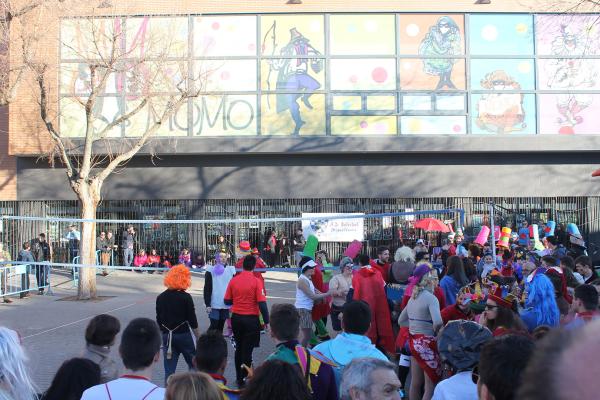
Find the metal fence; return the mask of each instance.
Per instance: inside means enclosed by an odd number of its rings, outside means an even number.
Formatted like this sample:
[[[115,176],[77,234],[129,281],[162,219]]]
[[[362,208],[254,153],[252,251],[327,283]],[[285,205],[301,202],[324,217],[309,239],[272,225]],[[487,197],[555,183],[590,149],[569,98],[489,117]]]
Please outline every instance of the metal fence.
[[[435,198],[401,198],[281,199],[165,200],[115,200],[103,201],[98,208],[97,219],[129,220],[220,219],[248,219],[298,217],[303,213],[363,213],[368,214],[454,208],[466,210],[465,233],[468,237],[476,235],[481,225],[489,224],[489,202],[495,202],[496,225],[516,227],[523,219],[540,225],[551,219],[559,223],[576,222],[590,247],[592,255],[596,252],[595,242],[600,243],[600,197],[477,197],[439,197]],[[208,260],[222,245],[232,253],[240,240],[247,240],[262,250],[269,231],[274,230],[279,238],[286,236],[290,243],[299,222],[277,222],[193,224],[138,224],[134,227],[138,233],[138,246],[147,250],[154,248],[175,257],[184,246],[190,248],[194,254],[204,254]],[[42,232],[46,233],[53,248],[53,262],[71,262],[66,237],[68,222],[30,221],[4,221],[2,228],[2,240],[11,254],[16,257],[22,243],[32,239]],[[386,245],[395,250],[401,239],[410,244],[420,237],[425,237],[435,245],[439,245],[444,236],[413,229],[410,217],[365,219],[365,251],[373,256],[378,245]],[[17,201],[0,203],[0,215],[78,218],[80,209],[77,201]],[[117,245],[121,245],[126,223],[97,224],[97,231],[112,231]],[[320,245],[335,260],[345,247],[346,243],[327,242]],[[114,263],[122,266],[122,253],[120,249],[114,253]],[[434,216],[440,219],[456,220],[456,214]],[[284,255],[293,251],[284,249]],[[278,263],[285,262],[284,256]]]
[[[51,267],[41,264],[21,264],[15,265],[2,263],[0,266],[0,296],[4,297],[18,295],[22,296],[32,292],[43,292],[43,289],[48,289],[48,293],[52,293],[50,284],[51,276]]]

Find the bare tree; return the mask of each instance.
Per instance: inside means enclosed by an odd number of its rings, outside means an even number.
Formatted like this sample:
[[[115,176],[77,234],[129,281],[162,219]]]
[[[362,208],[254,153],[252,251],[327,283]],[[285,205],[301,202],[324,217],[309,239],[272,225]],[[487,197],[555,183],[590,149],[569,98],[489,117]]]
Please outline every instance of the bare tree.
[[[14,0],[0,0],[0,107],[5,106],[12,102],[25,75],[27,62],[32,59],[35,47],[36,35],[39,22],[40,11],[65,0],[26,0],[22,1]],[[15,48],[13,54],[17,56],[10,59],[9,44]]]
[[[145,146],[188,99],[201,93],[208,72],[204,70],[195,77],[183,57],[178,62],[173,55],[181,50],[175,33],[153,32],[149,18],[140,17],[132,18],[117,17],[103,18],[88,17],[66,21],[63,31],[76,30],[80,40],[74,40],[72,35],[61,39],[62,54],[69,53],[75,63],[58,66],[59,76],[76,76],[75,80],[62,79],[61,94],[51,92],[56,86],[49,77],[56,76],[52,64],[38,62],[28,64],[34,72],[39,92],[40,116],[54,146],[48,156],[51,161],[58,160],[65,171],[70,186],[80,200],[83,220],[95,220],[98,205],[102,197],[102,186],[108,177],[121,168]],[[96,265],[95,251],[96,222],[83,222],[80,245],[81,265]],[[79,299],[96,298],[95,268],[81,268],[78,291]],[[108,117],[104,111],[107,91],[115,91],[118,110]],[[114,138],[115,134],[120,136],[127,126],[126,137]],[[68,92],[72,94],[66,101],[63,94]],[[76,120],[75,124],[68,125],[69,120]]]

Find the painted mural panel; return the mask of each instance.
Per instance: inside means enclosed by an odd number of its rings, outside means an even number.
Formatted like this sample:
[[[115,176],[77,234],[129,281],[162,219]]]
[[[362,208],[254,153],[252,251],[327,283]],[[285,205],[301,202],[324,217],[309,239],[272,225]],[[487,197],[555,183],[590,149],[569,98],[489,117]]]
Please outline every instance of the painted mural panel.
[[[511,93],[504,93],[498,91],[482,94],[473,94],[471,102],[473,108],[471,116],[472,120],[471,131],[474,134],[535,134],[536,130],[535,101],[535,97],[533,94]],[[500,79],[499,75],[494,78]]]
[[[139,63],[132,61],[129,65],[125,67],[125,88],[128,95],[136,97],[159,93],[178,93],[178,87],[185,90],[187,83],[187,69],[188,63],[183,60],[179,61],[147,61]]]
[[[588,93],[563,93],[561,94],[542,94],[538,96],[540,114],[539,117],[540,123],[539,134],[600,134],[600,94]]]
[[[321,55],[325,52],[324,16],[316,14],[305,15],[301,14],[295,15],[264,15],[260,17],[261,35],[261,54],[264,56],[277,56],[312,55],[311,52]]]
[[[465,63],[464,59],[400,59],[400,89],[405,90],[463,90],[466,88],[465,67]],[[434,73],[436,69],[435,65],[439,65],[438,73]]]
[[[61,134],[65,137],[85,137],[85,110],[84,108],[87,98],[83,97],[76,98],[72,97],[64,97],[60,99],[60,116],[59,121]],[[100,132],[110,123],[122,115],[122,100],[120,97],[108,96],[102,96],[98,98],[92,111],[95,118],[94,128],[95,132]],[[119,126],[108,131],[104,137],[117,137],[121,136],[121,127]]]
[[[366,109],[370,111],[395,111],[397,107],[396,95],[371,95],[366,97]]]
[[[500,55],[508,56],[513,55],[530,55],[534,54],[533,34],[533,16],[524,14],[473,14],[469,16],[470,42],[470,51],[471,55],[489,55],[493,56]]]
[[[257,96],[253,94],[251,95],[239,95],[226,94],[222,95],[202,96],[193,100],[192,104],[193,108],[192,119],[192,135],[197,136],[255,135],[257,131],[258,112],[257,111]]]
[[[367,15],[351,14],[349,15],[332,15],[329,20],[330,50],[330,55],[394,55],[396,51],[395,40],[395,15],[379,15],[373,14]]]
[[[120,39],[123,33],[123,20],[120,18],[104,18],[82,19],[65,19],[61,21],[60,40],[60,52],[62,60],[75,60],[108,58],[112,52],[114,47],[120,45]]]
[[[244,91],[255,92],[257,89],[257,65],[256,60],[249,59],[235,60],[228,59],[226,60],[212,60],[204,59],[195,61],[195,76],[199,77],[199,83],[205,92],[221,91]]]
[[[138,57],[142,59],[146,57],[160,58],[165,57],[182,57],[188,55],[188,19],[185,17],[152,17],[147,16],[128,18],[125,20],[126,28],[126,48],[127,54],[131,57]]]
[[[400,15],[399,42],[400,54],[414,56],[418,55],[428,57],[436,56],[443,57],[450,57],[459,56],[464,54],[464,16],[456,14],[447,15],[427,14],[412,14],[408,15]]]
[[[89,64],[85,63],[62,63],[60,67],[61,68],[60,79],[60,90],[61,94],[68,94],[85,96],[89,95],[91,88],[91,80]],[[123,87],[123,81],[122,74],[118,73],[116,74],[111,74],[107,80],[104,89],[100,91],[104,94],[116,94],[120,92]]]
[[[333,135],[388,135],[397,133],[397,120],[395,116],[331,116],[331,131]]]
[[[331,90],[392,90],[396,89],[396,76],[395,59],[332,59],[330,62],[330,84]]]
[[[362,97],[357,95],[341,95],[337,94],[332,96],[332,109],[336,111],[360,111],[362,108]]]
[[[566,58],[558,58],[554,59],[538,59],[538,66],[539,74],[538,74],[540,89],[568,91],[575,90],[594,90],[600,89],[600,59]]]
[[[201,16],[194,18],[193,44],[194,48],[193,57],[243,56],[255,56],[257,53],[257,16]]]
[[[144,98],[148,100],[148,104],[132,117],[129,120],[125,125],[125,136],[130,137],[137,137],[141,135],[154,125],[164,113],[171,97],[163,96],[151,96]],[[188,128],[188,105],[186,101],[165,123],[163,123],[154,135],[158,136],[187,136]],[[133,110],[140,105],[140,99],[131,98],[126,101],[126,112]]]
[[[160,135],[306,135],[339,134],[374,135],[397,134],[398,122],[402,134],[465,134],[468,118],[472,134],[600,134],[600,59],[593,58],[600,55],[600,15],[450,14],[372,14],[221,15],[169,17],[162,16],[84,19],[66,19],[61,22],[61,69],[59,78],[61,99],[60,125],[67,136],[83,135],[83,111],[80,103],[90,92],[89,59],[105,58],[113,51],[129,54],[128,61],[118,64],[101,91],[101,98],[94,110],[100,129],[150,94],[155,109],[146,108],[127,125],[110,131],[110,136],[137,136],[153,121],[169,93],[176,93],[178,86],[189,84],[188,76],[200,76],[194,83],[208,93],[182,107],[160,130]]]
[[[502,91],[506,90],[535,90],[535,71],[533,59],[472,59],[470,71],[471,81],[471,90],[478,90]]]
[[[275,95],[262,95],[261,102],[261,134],[266,135],[324,135],[326,131],[325,112],[325,95],[321,94],[311,94],[308,98],[306,93],[279,93]]]
[[[464,89],[465,72],[464,61],[460,58],[464,53],[464,17],[459,15],[404,15],[400,17],[399,42],[400,54],[407,55],[418,55],[423,59],[414,59],[406,58],[400,61],[400,84],[402,89],[416,89],[421,90]]]
[[[560,57],[595,55],[600,55],[600,15],[536,15],[535,20],[536,38],[537,42],[536,49],[538,55]]]
[[[400,116],[401,134],[426,134],[447,135],[466,134],[466,116]]]

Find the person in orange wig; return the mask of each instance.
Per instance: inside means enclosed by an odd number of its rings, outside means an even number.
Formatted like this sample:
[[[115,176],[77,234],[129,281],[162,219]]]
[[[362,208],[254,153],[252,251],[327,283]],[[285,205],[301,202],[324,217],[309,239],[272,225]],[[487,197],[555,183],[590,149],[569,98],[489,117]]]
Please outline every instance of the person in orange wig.
[[[195,354],[195,341],[200,335],[192,296],[185,291],[191,286],[191,274],[188,268],[180,264],[170,269],[164,278],[164,285],[168,288],[156,298],[156,310],[157,322],[161,330],[163,338],[163,345],[165,376],[165,385],[169,376],[175,372],[180,354],[183,356],[189,368],[193,368],[192,360]],[[195,338],[191,335],[190,328]]]

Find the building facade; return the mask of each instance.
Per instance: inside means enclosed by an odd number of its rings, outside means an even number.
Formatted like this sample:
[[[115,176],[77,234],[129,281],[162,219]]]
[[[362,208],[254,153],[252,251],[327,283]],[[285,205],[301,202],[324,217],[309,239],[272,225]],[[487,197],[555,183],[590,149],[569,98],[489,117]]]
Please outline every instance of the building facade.
[[[109,13],[96,5],[46,16],[44,53],[56,63],[53,101],[60,133],[76,142],[84,135],[80,99],[86,96],[87,65],[94,56],[84,25],[90,22],[108,37],[118,31],[127,32],[119,45],[134,58],[152,57],[150,42],[169,43],[159,71],[176,82],[184,70],[190,77],[205,70],[202,95],[187,102],[164,125],[150,145],[105,183],[104,204],[128,201],[149,206],[134,217],[149,214],[160,216],[150,204],[196,204],[236,209],[231,215],[291,216],[304,212],[351,212],[345,198],[364,205],[364,212],[376,212],[379,206],[397,212],[429,205],[450,207],[467,204],[477,217],[468,217],[469,228],[477,229],[487,211],[476,206],[492,199],[504,205],[506,225],[525,217],[540,224],[549,219],[578,223],[586,234],[597,235],[598,186],[591,176],[600,160],[600,15],[588,9],[566,14],[538,1],[496,1],[484,6],[465,1],[424,2],[350,1],[287,3],[283,1],[217,2],[116,1]],[[9,108],[7,155],[0,163],[7,178],[0,192],[4,199],[30,204],[42,201],[58,209],[72,207],[74,197],[60,168],[39,159],[50,147],[30,84],[21,86],[19,100]],[[129,84],[127,76],[115,74],[107,83],[95,115],[99,124],[107,124],[137,106],[139,88]],[[141,134],[153,116],[143,113],[109,132],[113,145]],[[156,99],[175,93],[174,83],[157,89]],[[246,204],[258,202],[264,207],[245,213]],[[264,204],[278,204],[275,212]]]

